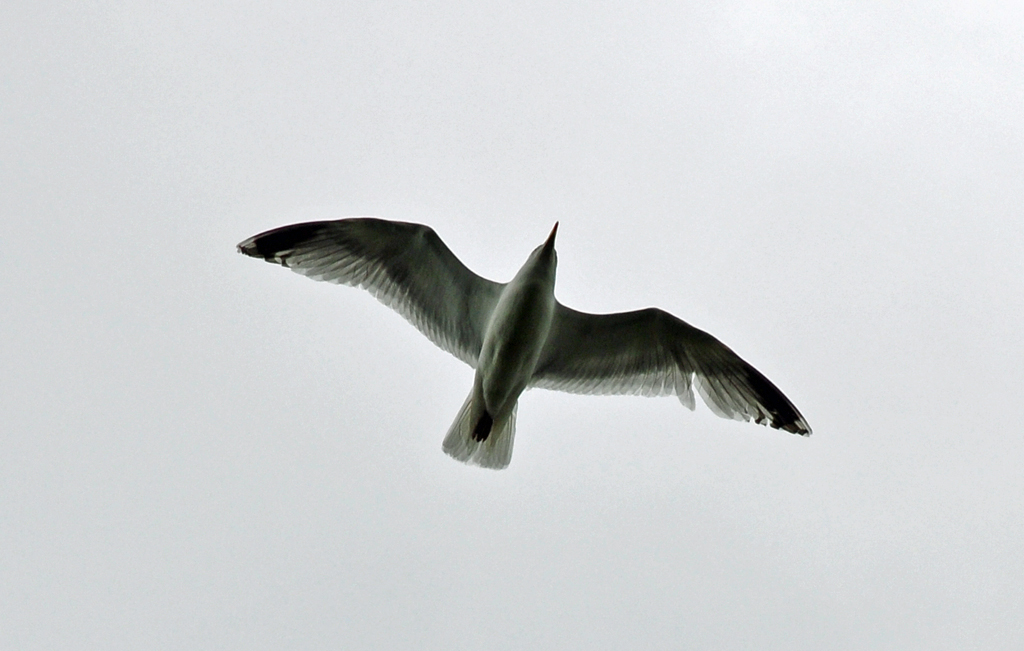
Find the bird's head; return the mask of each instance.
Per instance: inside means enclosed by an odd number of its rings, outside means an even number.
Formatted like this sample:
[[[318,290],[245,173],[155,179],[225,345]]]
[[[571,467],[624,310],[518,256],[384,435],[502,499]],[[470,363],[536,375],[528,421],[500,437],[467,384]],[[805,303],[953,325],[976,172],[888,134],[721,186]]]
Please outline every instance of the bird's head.
[[[534,250],[532,256],[541,257],[550,257],[554,263],[557,261],[557,256],[555,250],[555,240],[559,224],[556,222],[546,241]]]
[[[532,252],[531,257],[539,262],[542,260],[551,266],[552,270],[557,266],[557,255],[555,249],[555,241],[559,223],[556,222],[546,241]]]
[[[520,271],[520,274],[527,273],[534,277],[539,275],[549,277],[549,282],[553,283],[557,264],[557,256],[554,244],[558,227],[558,223],[556,222],[546,241],[532,251],[526,263]]]

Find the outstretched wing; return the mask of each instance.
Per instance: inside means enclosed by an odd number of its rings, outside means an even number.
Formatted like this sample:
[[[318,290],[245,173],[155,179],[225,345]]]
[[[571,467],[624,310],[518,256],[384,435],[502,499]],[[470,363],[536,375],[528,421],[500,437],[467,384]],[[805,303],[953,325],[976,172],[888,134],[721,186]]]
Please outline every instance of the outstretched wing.
[[[722,417],[755,422],[805,436],[812,431],[796,407],[767,378],[712,336],[659,309],[652,308],[631,312],[601,315],[582,313],[558,304],[547,343],[541,353],[531,386],[577,393],[604,394],[676,395],[685,406],[694,410],[693,385],[714,413]]]
[[[244,254],[278,264],[313,279],[364,288],[386,305],[396,310],[437,345],[472,367],[476,365],[487,322],[503,286],[478,276],[461,263],[431,228],[423,225],[368,218],[355,218],[290,225],[264,232],[239,243],[238,250]]]

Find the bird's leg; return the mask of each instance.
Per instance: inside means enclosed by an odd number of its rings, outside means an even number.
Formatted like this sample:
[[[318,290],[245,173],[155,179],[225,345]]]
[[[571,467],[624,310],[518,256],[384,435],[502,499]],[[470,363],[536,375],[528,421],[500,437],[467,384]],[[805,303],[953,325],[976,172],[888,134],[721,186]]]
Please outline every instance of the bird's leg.
[[[484,411],[474,428],[472,434],[472,438],[474,441],[481,442],[485,441],[489,435],[493,425],[493,420],[490,414],[486,411]]]

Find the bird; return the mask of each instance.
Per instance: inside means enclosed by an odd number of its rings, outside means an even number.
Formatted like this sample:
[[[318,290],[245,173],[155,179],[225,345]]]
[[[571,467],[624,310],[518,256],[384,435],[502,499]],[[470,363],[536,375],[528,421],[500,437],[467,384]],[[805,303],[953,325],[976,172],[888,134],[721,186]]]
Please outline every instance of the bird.
[[[793,403],[766,377],[713,336],[660,309],[652,307],[623,313],[591,314],[569,308],[555,299],[557,221],[544,243],[535,248],[512,280],[503,284],[479,276],[461,263],[430,226],[363,216],[289,225],[262,232],[236,245],[242,254],[277,264],[315,280],[363,288],[405,318],[435,344],[475,370],[472,388],[443,440],[442,451],[460,462],[491,469],[505,469],[511,461],[519,396],[532,387],[584,394],[675,395],[690,411],[695,409],[694,389],[717,416],[755,423],[803,436],[812,434],[809,425]]]

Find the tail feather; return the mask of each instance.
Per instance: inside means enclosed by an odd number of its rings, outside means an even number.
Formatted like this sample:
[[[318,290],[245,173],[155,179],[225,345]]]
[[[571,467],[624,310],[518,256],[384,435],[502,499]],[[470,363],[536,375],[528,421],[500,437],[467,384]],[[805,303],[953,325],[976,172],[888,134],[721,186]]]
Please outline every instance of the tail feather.
[[[489,433],[482,441],[476,440],[474,433],[478,423],[474,422],[473,392],[471,392],[456,417],[443,442],[443,451],[450,456],[465,463],[491,469],[502,469],[508,466],[512,455],[517,405],[506,415],[494,420]],[[491,417],[481,410],[482,417]]]

